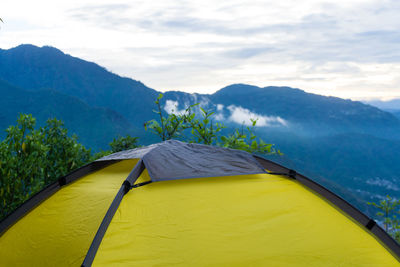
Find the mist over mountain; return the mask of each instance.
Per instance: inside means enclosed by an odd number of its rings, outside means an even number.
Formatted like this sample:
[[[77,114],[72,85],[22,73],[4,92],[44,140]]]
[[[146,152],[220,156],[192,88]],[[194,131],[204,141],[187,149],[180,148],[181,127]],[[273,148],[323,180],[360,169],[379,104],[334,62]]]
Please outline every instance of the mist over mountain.
[[[286,155],[272,158],[309,176],[340,194],[368,213],[368,208],[363,204],[366,200],[375,201],[387,194],[400,198],[399,178],[400,154],[400,121],[398,116],[373,106],[359,102],[307,93],[299,89],[287,87],[259,87],[243,84],[234,84],[221,89],[212,94],[192,94],[175,91],[166,92],[161,102],[164,113],[180,112],[191,104],[199,103],[202,107],[215,111],[214,119],[221,121],[229,127],[224,131],[229,132],[234,128],[250,124],[250,118],[257,119],[257,134],[267,142],[273,142]],[[96,64],[68,55],[53,47],[38,47],[31,45],[22,45],[8,50],[0,50],[0,92],[1,96],[0,128],[5,129],[9,124],[14,124],[19,112],[31,113],[38,118],[39,124],[43,124],[48,117],[56,117],[63,120],[71,133],[76,133],[83,144],[97,150],[105,147],[115,136],[128,134],[139,136],[143,144],[158,141],[156,136],[144,131],[143,123],[154,118],[154,100],[160,93],[133,79],[121,77]]]
[[[258,118],[259,126],[267,126],[284,130],[295,131],[299,134],[309,136],[321,136],[329,134],[356,132],[376,135],[382,137],[398,138],[398,130],[400,130],[400,122],[398,118],[390,113],[357,101],[346,100],[335,97],[329,97],[307,93],[301,90],[288,87],[266,87],[262,88],[244,84],[235,84],[226,87],[211,95],[190,94],[179,92],[167,92],[164,98],[173,100],[175,104],[179,104],[178,109],[182,109],[185,105],[197,102],[215,110],[220,117],[236,123],[249,122],[249,117]]]

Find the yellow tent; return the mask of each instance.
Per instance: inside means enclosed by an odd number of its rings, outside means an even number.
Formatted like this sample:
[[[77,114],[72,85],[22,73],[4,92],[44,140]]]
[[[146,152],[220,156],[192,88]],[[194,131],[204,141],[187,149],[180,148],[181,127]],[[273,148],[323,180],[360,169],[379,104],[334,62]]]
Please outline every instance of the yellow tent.
[[[269,161],[242,151],[174,141],[166,142],[114,154],[92,163],[60,179],[34,196],[0,223],[0,266],[214,266],[399,266],[400,246],[372,220],[339,197],[311,180],[293,171]]]

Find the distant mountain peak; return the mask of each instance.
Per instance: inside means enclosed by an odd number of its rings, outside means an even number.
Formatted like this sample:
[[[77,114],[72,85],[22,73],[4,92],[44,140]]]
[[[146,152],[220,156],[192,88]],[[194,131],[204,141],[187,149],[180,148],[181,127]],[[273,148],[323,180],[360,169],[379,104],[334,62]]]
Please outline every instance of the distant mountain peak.
[[[280,93],[289,92],[293,93],[295,92],[303,94],[308,94],[303,90],[286,86],[273,86],[261,87],[253,85],[246,84],[240,83],[236,83],[238,84],[232,84],[225,87],[217,91],[216,94],[221,94],[225,93],[234,94],[239,94],[255,92],[259,93],[266,91],[275,91]]]
[[[13,48],[6,50],[12,53],[15,52],[19,53],[23,52],[36,53],[40,52],[45,53],[50,53],[54,54],[65,55],[65,53],[58,49],[54,47],[45,45],[41,47],[30,44],[22,44]]]

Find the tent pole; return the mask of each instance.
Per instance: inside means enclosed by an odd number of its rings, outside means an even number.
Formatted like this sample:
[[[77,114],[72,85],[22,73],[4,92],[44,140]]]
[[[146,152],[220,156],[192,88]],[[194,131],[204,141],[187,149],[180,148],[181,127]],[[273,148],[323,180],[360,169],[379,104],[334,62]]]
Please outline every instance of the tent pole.
[[[106,231],[124,196],[133,186],[135,182],[144,170],[145,166],[142,160],[140,160],[131,172],[123,183],[117,194],[114,199],[101,223],[88,251],[84,260],[81,266],[87,267],[92,265],[94,259],[98,249],[104,236]]]

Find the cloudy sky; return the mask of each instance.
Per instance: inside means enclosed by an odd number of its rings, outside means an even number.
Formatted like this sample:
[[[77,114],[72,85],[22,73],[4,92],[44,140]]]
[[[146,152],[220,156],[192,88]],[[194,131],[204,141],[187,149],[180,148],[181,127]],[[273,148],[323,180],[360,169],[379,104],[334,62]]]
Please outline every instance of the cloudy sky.
[[[209,0],[195,1],[173,0],[168,1],[156,0],[148,1],[74,0],[62,1],[40,0],[31,1],[3,0],[0,4],[0,16],[4,21],[0,30],[0,48],[6,49],[25,43],[54,46],[71,55],[95,62],[120,75],[134,78],[157,90],[178,90],[190,92],[211,93],[231,83],[246,83],[261,86],[277,85],[297,87],[309,92],[355,99],[390,99],[400,96],[400,0],[337,0],[333,1],[311,0],[294,1],[288,0],[275,1],[259,0],[246,1],[242,0],[216,1]]]

